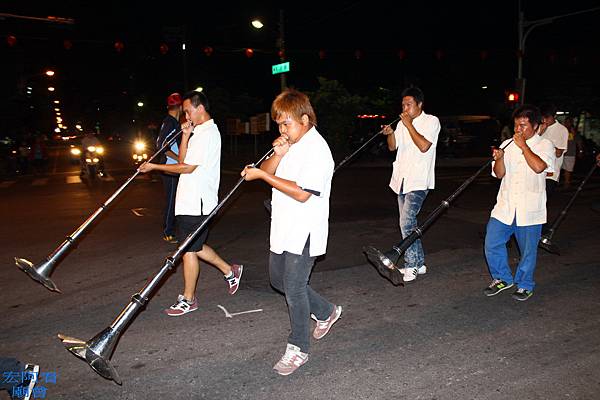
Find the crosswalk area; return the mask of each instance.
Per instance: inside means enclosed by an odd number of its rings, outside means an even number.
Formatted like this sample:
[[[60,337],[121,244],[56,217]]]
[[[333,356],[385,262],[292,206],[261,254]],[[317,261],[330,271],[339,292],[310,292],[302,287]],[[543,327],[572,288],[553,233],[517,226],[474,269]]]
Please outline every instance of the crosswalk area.
[[[115,171],[113,174],[109,173],[103,177],[98,177],[89,183],[86,178],[82,178],[79,174],[53,174],[41,176],[29,175],[7,178],[0,181],[0,190],[7,189],[24,188],[31,187],[31,188],[52,186],[69,185],[87,185],[109,183],[117,181],[123,181],[129,177],[125,172]],[[135,177],[135,181],[148,182],[152,182],[157,179],[150,176],[141,174]]]

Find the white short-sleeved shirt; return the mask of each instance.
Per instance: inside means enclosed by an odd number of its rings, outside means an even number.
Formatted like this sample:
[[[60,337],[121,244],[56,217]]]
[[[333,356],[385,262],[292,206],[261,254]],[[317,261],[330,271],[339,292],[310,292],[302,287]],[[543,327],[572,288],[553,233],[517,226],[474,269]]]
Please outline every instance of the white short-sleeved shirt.
[[[568,129],[557,121],[555,121],[552,125],[548,126],[545,131],[541,136],[546,139],[552,142],[555,148],[565,150],[567,149],[568,139],[569,134]],[[559,180],[560,172],[563,161],[564,152],[560,157],[555,157],[554,168],[554,172],[552,176],[546,176],[547,179],[551,179],[558,182]]]
[[[401,122],[398,123],[394,133],[396,142],[397,150],[396,159],[393,163],[393,171],[389,186],[395,193],[399,193],[401,187],[404,194],[412,191],[419,190],[434,189],[435,183],[435,176],[434,172],[437,142],[440,129],[440,123],[437,117],[421,112],[421,114],[413,120],[413,125],[418,133],[419,133],[427,140],[432,143],[430,147],[425,153],[421,152],[412,139],[406,126]]]
[[[328,144],[313,126],[297,143],[292,145],[280,161],[275,173],[277,177],[295,182],[298,186],[311,193],[307,201],[303,203],[274,188],[272,190],[272,207],[270,241],[270,250],[277,254],[281,254],[285,251],[301,256],[305,244],[310,234],[310,243],[309,254],[312,258],[326,253],[328,232],[329,202],[334,163]]]
[[[221,137],[217,125],[211,119],[194,127],[193,134],[189,140],[184,163],[197,166],[192,173],[180,174],[176,195],[175,210],[175,215],[191,215],[196,216],[209,214],[216,206],[218,202],[218,192],[220,176]]]
[[[507,147],[508,140],[504,141],[501,146],[504,150],[504,161],[506,172],[502,179],[497,198],[497,202],[491,213],[492,217],[507,225],[511,225],[515,219],[517,226],[526,226],[542,224],[547,221],[546,205],[545,172],[554,172],[553,168],[555,156],[554,147],[550,141],[537,135],[535,135],[526,141],[531,150],[543,160],[548,167],[541,173],[537,174],[529,167],[521,150],[516,144],[510,143]],[[492,175],[495,176],[493,169],[495,161],[492,165]]]

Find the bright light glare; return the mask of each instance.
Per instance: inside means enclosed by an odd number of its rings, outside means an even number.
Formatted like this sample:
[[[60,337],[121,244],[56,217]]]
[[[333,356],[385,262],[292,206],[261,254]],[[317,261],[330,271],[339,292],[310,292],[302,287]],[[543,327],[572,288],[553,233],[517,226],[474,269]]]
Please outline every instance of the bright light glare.
[[[256,19],[251,22],[251,23],[253,27],[257,29],[261,29],[264,25],[260,20]]]
[[[100,146],[96,147],[96,153],[99,154],[103,154],[104,152],[104,148]]]
[[[44,73],[48,76],[54,76],[55,74],[56,73],[52,70],[48,70]]]
[[[197,92],[201,92],[203,91],[203,87],[200,86],[196,88],[195,91]]]
[[[143,151],[145,149],[146,145],[143,141],[136,141],[134,145],[135,149],[138,151]]]
[[[140,101],[140,102],[137,103],[138,108],[139,107],[143,107],[144,105],[144,103]]]
[[[81,150],[78,148],[71,148],[70,152],[72,153],[70,154],[76,155],[76,156],[81,154]]]
[[[48,87],[48,89],[47,90],[51,92],[55,91],[55,88],[53,87]]]

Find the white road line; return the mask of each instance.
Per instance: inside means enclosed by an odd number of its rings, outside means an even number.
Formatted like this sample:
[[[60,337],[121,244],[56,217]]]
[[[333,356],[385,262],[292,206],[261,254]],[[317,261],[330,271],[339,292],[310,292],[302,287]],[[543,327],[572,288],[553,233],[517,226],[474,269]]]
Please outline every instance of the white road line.
[[[233,313],[229,313],[223,306],[219,305],[216,306],[218,307],[224,311],[226,319],[227,318],[232,318],[233,316],[250,313],[261,312],[264,310],[262,309],[257,309],[239,312]]]
[[[80,176],[78,175],[73,175],[71,176],[66,176],[66,183],[69,184],[75,184],[80,183],[82,182]]]
[[[142,217],[146,214],[144,214],[144,210],[146,210],[146,208],[133,208],[131,210],[134,215],[138,217]]]

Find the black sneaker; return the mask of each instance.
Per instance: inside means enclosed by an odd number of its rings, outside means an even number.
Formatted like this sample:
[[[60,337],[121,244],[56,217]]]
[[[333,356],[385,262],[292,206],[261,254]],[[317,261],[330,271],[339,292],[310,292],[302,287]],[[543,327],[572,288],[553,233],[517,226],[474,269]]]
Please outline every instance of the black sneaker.
[[[493,296],[499,293],[504,290],[508,289],[514,285],[513,283],[508,284],[504,281],[498,279],[494,279],[490,284],[490,285],[483,290],[483,292],[487,297]]]
[[[403,277],[399,270],[391,259],[398,257],[398,253],[394,251],[393,254],[391,252],[383,253],[374,247],[372,246],[367,246],[362,249],[366,254],[368,259],[377,269],[380,275],[392,282],[396,286],[403,285]]]
[[[519,288],[512,294],[512,298],[519,301],[525,301],[529,299],[533,294],[533,292],[526,289],[520,288]]]

